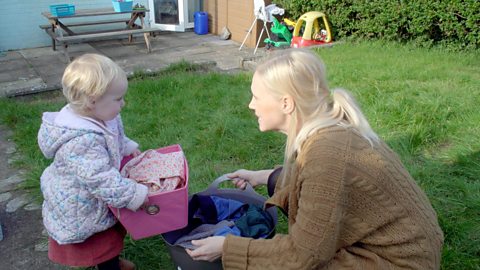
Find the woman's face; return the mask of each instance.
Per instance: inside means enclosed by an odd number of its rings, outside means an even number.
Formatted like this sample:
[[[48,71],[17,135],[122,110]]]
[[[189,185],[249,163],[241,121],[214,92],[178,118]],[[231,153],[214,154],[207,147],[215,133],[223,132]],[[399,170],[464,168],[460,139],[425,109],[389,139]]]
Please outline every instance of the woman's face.
[[[253,110],[258,119],[259,128],[262,132],[271,130],[275,131],[279,131],[285,133],[287,132],[288,122],[291,117],[282,110],[283,104],[280,98],[273,97],[268,91],[263,83],[261,76],[255,73],[253,77],[251,86],[252,98],[249,104],[249,108]]]

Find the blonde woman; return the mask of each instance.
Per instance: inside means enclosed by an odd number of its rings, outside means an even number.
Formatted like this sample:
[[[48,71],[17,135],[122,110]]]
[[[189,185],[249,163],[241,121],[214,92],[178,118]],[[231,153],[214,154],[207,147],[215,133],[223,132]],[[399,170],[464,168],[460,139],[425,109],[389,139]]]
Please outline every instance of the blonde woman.
[[[119,170],[121,160],[124,156],[140,154],[138,144],[125,136],[120,116],[121,111],[125,104],[124,99],[128,86],[127,77],[123,70],[109,58],[96,54],[86,54],[79,57],[67,66],[62,79],[63,92],[69,103],[58,112],[44,112],[38,136],[39,146],[46,158],[53,158],[52,164],[46,168],[41,177],[41,187],[44,199],[42,212],[44,225],[49,235],[49,257],[53,262],[74,267],[97,266],[99,270],[134,270],[134,263],[118,258],[123,248],[123,241],[126,232],[109,210],[108,205],[135,210],[148,201],[148,187],[121,176]]]
[[[259,66],[254,74],[251,87],[252,97],[249,106],[257,117],[260,131],[277,131],[287,134],[284,169],[255,171],[239,170],[229,175],[241,189],[248,182],[253,185],[269,184],[269,192],[274,193],[265,204],[279,206],[288,216],[288,234],[278,234],[272,239],[253,239],[234,236],[212,237],[192,242],[198,248],[187,251],[194,260],[214,260],[221,257],[224,269],[435,269],[439,269],[443,237],[436,215],[428,199],[406,170],[397,156],[374,132],[351,95],[342,89],[329,90],[326,79],[325,67],[320,59],[310,51],[298,50],[290,50],[271,58]]]

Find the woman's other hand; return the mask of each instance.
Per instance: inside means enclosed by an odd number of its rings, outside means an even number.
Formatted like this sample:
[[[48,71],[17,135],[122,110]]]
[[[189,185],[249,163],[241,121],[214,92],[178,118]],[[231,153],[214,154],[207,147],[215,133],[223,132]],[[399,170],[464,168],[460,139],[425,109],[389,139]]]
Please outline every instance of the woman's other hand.
[[[192,240],[192,244],[198,247],[194,250],[186,249],[187,254],[194,260],[214,261],[222,256],[223,245],[226,237],[220,236],[214,236],[203,239],[199,240]]]
[[[233,180],[232,182],[234,183],[236,187],[241,189],[245,189],[246,187],[247,182],[251,184],[253,188],[254,187],[258,185],[265,184],[267,184],[269,175],[274,171],[272,170],[265,170],[253,171],[242,169],[241,169],[234,172],[227,174],[226,176]]]

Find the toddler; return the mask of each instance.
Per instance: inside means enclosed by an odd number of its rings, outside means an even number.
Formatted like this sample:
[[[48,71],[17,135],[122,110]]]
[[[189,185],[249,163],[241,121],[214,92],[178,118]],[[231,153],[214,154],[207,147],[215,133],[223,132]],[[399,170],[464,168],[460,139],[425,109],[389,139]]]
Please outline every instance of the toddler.
[[[67,66],[62,79],[63,93],[69,103],[58,112],[44,112],[38,136],[38,142],[41,150],[46,158],[53,158],[52,164],[46,168],[41,177],[41,188],[44,199],[42,210],[43,221],[49,235],[49,258],[56,263],[78,267],[96,266],[100,269],[135,269],[134,263],[118,258],[123,248],[123,240],[126,232],[109,210],[108,206],[136,210],[148,201],[148,188],[128,178],[122,177],[119,170],[122,157],[130,155],[139,155],[138,144],[125,136],[119,112],[125,104],[124,97],[127,91],[128,82],[124,71],[109,58],[96,54],[84,54]]]

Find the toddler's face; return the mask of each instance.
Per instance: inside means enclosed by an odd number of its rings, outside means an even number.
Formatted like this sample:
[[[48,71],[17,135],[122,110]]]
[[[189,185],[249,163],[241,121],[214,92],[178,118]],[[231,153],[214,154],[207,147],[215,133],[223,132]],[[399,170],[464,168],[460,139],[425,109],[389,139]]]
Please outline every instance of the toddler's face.
[[[125,104],[124,97],[127,91],[128,86],[128,82],[125,77],[121,77],[116,79],[112,81],[104,95],[96,99],[93,104],[92,113],[92,117],[96,119],[96,120],[107,121],[114,119],[118,115]]]

